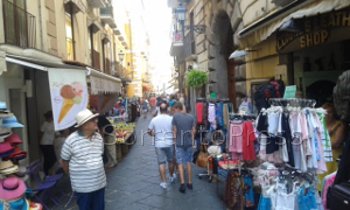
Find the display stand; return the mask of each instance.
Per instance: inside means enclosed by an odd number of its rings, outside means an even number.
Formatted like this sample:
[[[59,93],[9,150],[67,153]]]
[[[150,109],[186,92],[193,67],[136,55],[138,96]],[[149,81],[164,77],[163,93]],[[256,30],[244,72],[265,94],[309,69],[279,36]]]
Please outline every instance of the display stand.
[[[12,131],[13,128],[23,128],[23,125],[18,122],[14,114],[8,111],[5,103],[0,101],[0,176],[1,180],[0,183],[2,186],[0,190],[0,209],[43,209],[41,204],[32,202],[26,198],[26,184],[28,177],[28,172],[20,169],[26,169],[23,167],[19,167],[19,162],[27,157],[27,152],[21,150],[20,145],[23,143],[21,139],[17,134]],[[14,194],[17,197],[13,197]]]

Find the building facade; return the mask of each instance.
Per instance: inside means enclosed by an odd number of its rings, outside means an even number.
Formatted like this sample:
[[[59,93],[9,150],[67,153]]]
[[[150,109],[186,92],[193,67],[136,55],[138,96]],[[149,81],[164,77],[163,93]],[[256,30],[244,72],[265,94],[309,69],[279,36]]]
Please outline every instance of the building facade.
[[[207,86],[207,95],[211,92],[217,92],[219,97],[228,98],[235,103],[238,94],[252,97],[257,86],[268,81],[273,78],[283,80],[286,85],[296,85],[298,90],[304,97],[316,99],[319,105],[331,99],[333,87],[337,78],[344,70],[348,69],[348,57],[346,52],[349,47],[348,41],[350,37],[348,29],[349,7],[349,1],[343,0],[332,1],[328,0],[274,0],[270,1],[254,0],[241,1],[229,0],[210,0],[205,1],[193,0],[189,1],[169,1],[169,5],[173,7],[176,15],[176,8],[186,8],[183,22],[183,48],[173,54],[180,63],[175,63],[185,71],[194,66],[209,73],[209,82]],[[181,21],[177,20],[176,24],[181,26]],[[181,53],[185,55],[181,59]]]
[[[90,97],[94,96],[98,98],[98,103],[102,112],[109,107],[101,106],[111,99],[111,95],[121,94],[122,86],[121,77],[126,68],[125,53],[129,48],[126,42],[123,42],[125,34],[124,30],[125,22],[117,24],[115,20],[113,2],[108,0],[37,0],[33,1],[17,0],[3,0],[0,6],[0,16],[3,17],[0,26],[0,100],[6,102],[9,108],[26,127],[19,132],[25,143],[23,148],[29,151],[30,160],[38,159],[40,153],[38,152],[40,124],[44,121],[43,113],[52,109],[49,74],[51,69],[62,69],[62,74],[69,74],[78,71],[85,75]]]

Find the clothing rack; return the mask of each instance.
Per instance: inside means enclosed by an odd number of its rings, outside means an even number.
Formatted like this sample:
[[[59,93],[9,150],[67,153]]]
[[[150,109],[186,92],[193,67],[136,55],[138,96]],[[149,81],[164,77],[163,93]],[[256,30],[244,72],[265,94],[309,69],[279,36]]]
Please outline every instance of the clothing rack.
[[[316,103],[316,100],[312,99],[307,99],[293,98],[289,99],[277,98],[273,98],[269,99],[269,104],[275,106],[284,106],[282,107],[290,106],[297,107],[295,106],[302,107],[315,107]]]
[[[239,119],[248,120],[255,120],[256,118],[256,116],[251,114],[244,114],[230,113],[230,120],[235,120]]]

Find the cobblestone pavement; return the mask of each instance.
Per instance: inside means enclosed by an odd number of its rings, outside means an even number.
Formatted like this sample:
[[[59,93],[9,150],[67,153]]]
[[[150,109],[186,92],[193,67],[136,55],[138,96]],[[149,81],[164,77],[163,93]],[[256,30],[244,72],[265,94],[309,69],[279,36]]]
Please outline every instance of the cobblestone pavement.
[[[144,135],[144,143],[142,143],[141,133],[146,130],[151,117],[149,115],[146,119],[139,119],[136,130],[136,135],[137,143],[133,145],[124,159],[114,168],[107,171],[107,183],[105,200],[106,202],[106,210],[198,210],[220,210],[225,209],[224,204],[221,198],[223,190],[222,183],[218,185],[213,183],[208,183],[206,178],[199,179],[195,176],[199,173],[204,171],[194,166],[193,191],[187,190],[185,194],[178,192],[179,184],[179,179],[173,184],[169,184],[167,190],[163,190],[159,185],[160,181],[157,161],[154,149],[151,139],[148,135]],[[70,209],[77,210],[74,199],[68,208],[57,208],[60,209]]]

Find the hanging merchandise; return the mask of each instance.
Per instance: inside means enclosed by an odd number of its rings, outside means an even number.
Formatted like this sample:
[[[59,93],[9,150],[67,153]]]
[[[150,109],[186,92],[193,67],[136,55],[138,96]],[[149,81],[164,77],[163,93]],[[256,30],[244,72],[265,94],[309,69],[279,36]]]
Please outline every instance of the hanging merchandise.
[[[228,145],[228,149],[231,154],[233,160],[241,160],[248,161],[255,160],[256,158],[255,145],[256,137],[253,125],[253,121],[256,117],[252,115],[239,115],[235,114],[230,116],[229,137]]]
[[[325,136],[329,136],[328,131],[323,125],[325,110],[318,108],[307,107],[300,104],[289,104],[286,106],[280,106],[275,105],[267,109],[262,109],[257,119],[257,127],[260,143],[260,151],[259,156],[261,160],[269,161],[275,163],[286,163],[303,172],[310,170],[315,170],[319,175],[327,171],[326,162],[332,161],[332,154],[329,145],[331,145],[329,138],[322,138]],[[303,99],[299,99],[301,104]],[[296,101],[288,100],[295,103]]]
[[[19,161],[27,157],[27,152],[23,151],[20,146],[23,142],[19,135],[12,132],[11,128],[22,128],[23,126],[17,119],[7,108],[6,103],[0,101],[0,170],[0,177],[3,179],[0,179],[0,209],[38,209],[38,210],[42,209],[41,204],[33,203],[26,199],[25,193],[27,188],[24,180],[27,180],[28,176],[25,167],[19,167],[18,165]]]

